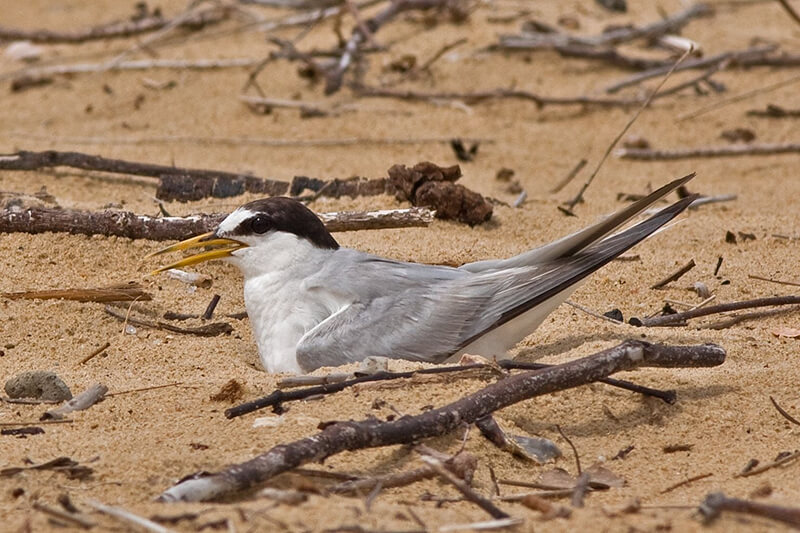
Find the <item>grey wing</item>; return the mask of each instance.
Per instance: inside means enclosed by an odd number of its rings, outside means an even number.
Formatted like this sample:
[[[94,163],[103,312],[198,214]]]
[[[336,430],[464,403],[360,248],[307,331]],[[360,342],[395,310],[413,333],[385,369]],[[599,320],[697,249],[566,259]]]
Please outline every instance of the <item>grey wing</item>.
[[[335,366],[349,362],[358,362],[369,356],[379,356],[429,362],[441,362],[454,353],[463,341],[470,336],[472,328],[492,298],[493,288],[486,283],[473,285],[463,284],[456,290],[450,282],[413,289],[348,305],[332,315],[303,336],[297,347],[297,361],[306,372],[322,366]]]

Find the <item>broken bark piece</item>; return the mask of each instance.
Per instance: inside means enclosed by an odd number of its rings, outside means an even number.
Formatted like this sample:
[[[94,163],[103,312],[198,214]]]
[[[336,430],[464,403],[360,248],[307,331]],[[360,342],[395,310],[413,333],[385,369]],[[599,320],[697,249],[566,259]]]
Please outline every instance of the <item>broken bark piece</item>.
[[[121,301],[148,301],[152,299],[151,295],[143,290],[140,285],[133,283],[125,285],[94,289],[61,289],[34,291],[28,291],[8,293],[0,293],[0,297],[13,300],[22,299],[39,299],[43,300],[58,299],[82,302],[94,302],[103,303]]]
[[[389,183],[398,199],[410,201],[415,205],[428,206],[436,210],[436,218],[457,220],[473,225],[488,221],[492,216],[493,207],[482,195],[454,182],[462,176],[460,166],[442,167],[430,162],[422,162],[410,168],[403,165],[394,165],[389,170]]]
[[[103,400],[108,389],[105,385],[99,384],[95,384],[82,393],[69,400],[64,404],[56,408],[49,410],[42,415],[41,420],[59,420],[63,419],[65,415],[75,411],[84,410]]]

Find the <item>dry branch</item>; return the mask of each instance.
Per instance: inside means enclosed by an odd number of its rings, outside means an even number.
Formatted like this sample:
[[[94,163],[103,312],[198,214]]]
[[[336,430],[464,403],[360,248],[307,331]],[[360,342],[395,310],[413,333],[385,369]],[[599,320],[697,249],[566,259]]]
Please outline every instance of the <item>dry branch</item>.
[[[660,289],[664,287],[668,284],[672,282],[677,280],[696,266],[694,259],[691,259],[689,262],[673,273],[654,284],[649,288],[654,289]]]
[[[447,0],[393,0],[386,8],[355,27],[350,38],[345,45],[342,53],[336,64],[326,72],[325,94],[329,95],[338,91],[342,86],[344,74],[351,66],[362,45],[384,25],[401,13],[412,10],[425,10],[433,8],[445,8],[448,4]]]
[[[154,217],[122,211],[104,211],[96,212],[66,209],[40,208],[32,207],[21,211],[11,210],[0,210],[0,233],[20,232],[34,234],[49,232],[64,232],[74,234],[116,236],[134,239],[146,239],[158,241],[184,239],[188,236],[212,231],[227,214],[201,214],[184,217]],[[426,208],[413,207],[406,209],[359,212],[347,212],[323,213],[319,215],[330,231],[351,231],[367,229],[378,229],[427,226],[433,220],[433,212]]]
[[[772,306],[793,305],[800,304],[800,296],[782,296],[780,297],[771,297],[735,302],[700,308],[678,313],[641,319],[631,319],[631,325],[650,327],[681,326],[685,325],[686,320],[699,317],[726,312],[754,308]]]
[[[748,68],[758,66],[768,66],[790,68],[800,66],[800,55],[784,53],[777,53],[777,47],[770,45],[765,46],[758,46],[739,51],[725,52],[710,57],[693,59],[686,61],[677,70],[682,71],[696,69],[706,69],[722,63],[727,63],[728,68]],[[662,65],[633,75],[607,87],[605,92],[614,93],[626,87],[638,84],[646,80],[663,75],[669,70],[669,65]]]
[[[0,75],[0,80],[12,78],[12,85],[36,85],[58,75],[71,75],[103,72],[108,71],[131,71],[157,69],[196,70],[214,70],[232,68],[244,68],[253,67],[261,61],[254,58],[240,57],[238,58],[203,59],[147,59],[123,61],[113,65],[109,65],[105,63],[83,63],[37,67]]]
[[[0,297],[13,300],[22,299],[39,299],[43,300],[54,299],[59,299],[82,302],[96,302],[101,303],[121,301],[148,301],[152,299],[151,295],[145,291],[137,283],[119,286],[94,289],[62,289],[16,292],[8,293],[0,293]],[[2,220],[0,220],[0,233],[9,231],[4,229]],[[7,211],[0,211],[0,219],[5,212]]]
[[[688,159],[693,158],[709,158],[743,156],[756,156],[795,153],[800,153],[800,143],[785,143],[781,144],[742,144],[670,150],[659,150],[640,148],[622,148],[615,153],[622,159],[645,161]]]
[[[443,435],[507,406],[533,397],[590,383],[616,372],[643,366],[670,367],[702,367],[719,365],[725,360],[725,351],[717,345],[683,346],[670,347],[629,340],[615,347],[581,359],[539,371],[527,372],[509,377],[448,405],[413,416],[407,416],[388,422],[371,419],[355,422],[341,422],[330,426],[314,436],[276,447],[244,463],[231,466],[217,474],[180,483],[165,491],[159,498],[163,501],[194,501],[215,499],[253,486],[281,473],[312,461],[318,461],[343,451],[414,442],[424,438]]]
[[[619,99],[587,96],[561,97],[543,96],[528,91],[513,89],[499,89],[471,92],[429,92],[410,90],[397,90],[393,89],[367,86],[359,84],[352,86],[353,91],[360,96],[365,97],[391,98],[409,101],[415,101],[432,102],[450,100],[458,100],[470,105],[500,99],[512,99],[533,102],[539,109],[548,106],[563,106],[580,105],[590,107],[627,107],[641,103],[641,100],[633,99]]]
[[[705,519],[710,522],[716,518],[724,511],[740,513],[768,518],[796,527],[800,527],[800,508],[786,507],[761,503],[735,498],[729,498],[720,492],[708,494],[698,509]]]
[[[76,44],[94,40],[117,38],[126,38],[162,29],[172,23],[173,19],[165,18],[159,14],[145,14],[145,16],[132,17],[130,20],[108,23],[84,29],[71,31],[40,30],[27,30],[0,26],[0,40],[10,41],[21,40],[47,44],[65,43]],[[178,23],[177,27],[193,30],[197,30],[209,25],[215,24],[226,20],[230,13],[229,9],[221,7],[212,7],[192,14]]]

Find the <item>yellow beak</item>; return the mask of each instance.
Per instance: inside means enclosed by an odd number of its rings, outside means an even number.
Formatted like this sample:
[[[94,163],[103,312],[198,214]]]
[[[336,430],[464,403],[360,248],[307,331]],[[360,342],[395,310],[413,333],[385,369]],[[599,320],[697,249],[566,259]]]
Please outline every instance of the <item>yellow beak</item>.
[[[170,252],[203,247],[226,246],[225,248],[219,248],[208,250],[195,254],[173,263],[159,268],[151,272],[151,276],[170,269],[183,267],[211,260],[230,256],[236,250],[249,246],[242,242],[232,239],[215,237],[214,232],[209,232],[180,242],[147,255],[145,259]]]

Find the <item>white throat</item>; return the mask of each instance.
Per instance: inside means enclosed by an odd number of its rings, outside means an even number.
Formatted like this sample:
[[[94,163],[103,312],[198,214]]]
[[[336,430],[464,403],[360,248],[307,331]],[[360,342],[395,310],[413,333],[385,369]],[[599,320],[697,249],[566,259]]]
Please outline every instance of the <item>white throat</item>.
[[[285,232],[274,232],[233,253],[229,260],[241,270],[244,276],[244,296],[246,308],[258,347],[261,363],[268,372],[280,372],[303,373],[296,359],[296,347],[303,335],[339,309],[342,303],[327,291],[313,284],[314,276],[335,250],[318,248],[307,240]]]

